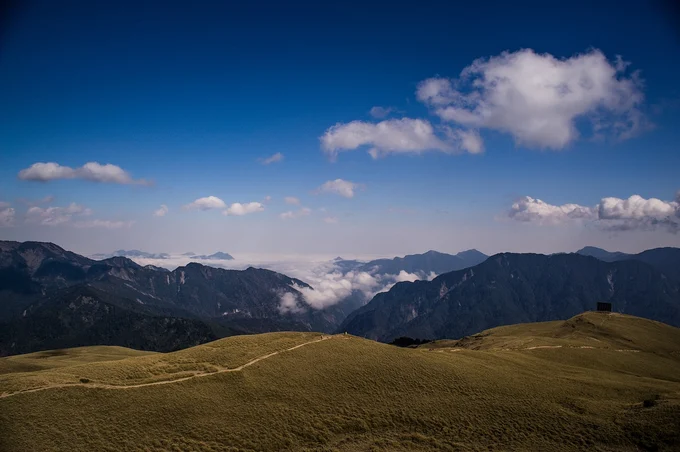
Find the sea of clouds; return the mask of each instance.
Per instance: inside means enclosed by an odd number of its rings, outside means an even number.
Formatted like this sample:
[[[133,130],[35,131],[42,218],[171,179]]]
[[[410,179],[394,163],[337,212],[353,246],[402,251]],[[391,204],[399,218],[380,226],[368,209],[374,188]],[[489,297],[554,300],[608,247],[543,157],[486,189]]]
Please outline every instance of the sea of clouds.
[[[151,265],[171,270],[195,262],[208,266],[227,269],[242,270],[251,267],[267,269],[298,279],[310,285],[313,289],[296,285],[290,287],[301,293],[307,306],[301,306],[295,302],[294,294],[288,292],[280,294],[281,299],[280,312],[297,312],[307,307],[320,310],[337,304],[354,294],[361,294],[364,304],[378,293],[387,291],[398,282],[420,280],[424,279],[431,280],[437,275],[433,273],[426,275],[402,271],[398,274],[382,274],[376,269],[369,271],[360,271],[356,269],[344,270],[329,255],[273,255],[251,254],[236,256],[234,260],[199,259],[179,254],[173,254],[164,259],[129,257],[139,265]],[[373,255],[359,256],[353,255],[350,259],[364,262],[383,257]]]

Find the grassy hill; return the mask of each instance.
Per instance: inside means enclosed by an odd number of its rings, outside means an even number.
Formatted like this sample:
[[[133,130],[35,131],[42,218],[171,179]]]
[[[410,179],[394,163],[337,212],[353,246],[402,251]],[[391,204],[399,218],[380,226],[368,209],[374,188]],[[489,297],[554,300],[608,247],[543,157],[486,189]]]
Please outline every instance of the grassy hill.
[[[351,336],[323,336],[318,333],[277,333],[232,337],[173,353],[141,353],[115,347],[93,347],[43,352],[0,359],[0,451],[53,450],[151,450],[325,450],[329,451],[418,450],[675,450],[680,449],[680,330],[667,325],[626,315],[586,313],[566,321],[501,327],[456,341],[438,341],[415,349],[395,347]]]

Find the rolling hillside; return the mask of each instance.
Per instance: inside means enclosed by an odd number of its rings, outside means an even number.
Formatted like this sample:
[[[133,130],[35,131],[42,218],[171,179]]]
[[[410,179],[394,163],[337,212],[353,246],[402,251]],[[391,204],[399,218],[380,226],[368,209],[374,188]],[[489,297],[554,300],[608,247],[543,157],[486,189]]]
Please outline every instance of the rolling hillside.
[[[275,333],[227,338],[177,352],[125,357],[124,349],[110,348],[110,360],[106,360],[107,347],[56,350],[0,359],[0,449],[4,451],[49,450],[85,451],[90,450],[251,450],[401,451],[408,450],[676,450],[680,445],[680,330],[665,324],[619,314],[584,313],[567,321],[502,327],[456,341],[441,341],[414,349],[396,347],[346,335],[326,336],[316,333]]]

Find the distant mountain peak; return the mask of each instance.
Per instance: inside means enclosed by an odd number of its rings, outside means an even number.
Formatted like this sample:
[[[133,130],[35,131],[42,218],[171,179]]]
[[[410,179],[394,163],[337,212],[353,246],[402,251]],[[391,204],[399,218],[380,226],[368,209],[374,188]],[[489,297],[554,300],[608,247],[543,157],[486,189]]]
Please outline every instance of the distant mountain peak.
[[[132,260],[124,256],[115,256],[107,259],[103,259],[103,260],[99,262],[111,265],[112,267],[127,268],[141,268],[141,266]]]
[[[209,255],[198,255],[186,253],[184,255],[192,258],[204,260],[234,260],[233,256],[229,254],[224,252],[219,251]]]
[[[470,249],[468,250],[462,251],[456,254],[456,256],[463,258],[486,258],[487,256],[483,253],[476,249]]]

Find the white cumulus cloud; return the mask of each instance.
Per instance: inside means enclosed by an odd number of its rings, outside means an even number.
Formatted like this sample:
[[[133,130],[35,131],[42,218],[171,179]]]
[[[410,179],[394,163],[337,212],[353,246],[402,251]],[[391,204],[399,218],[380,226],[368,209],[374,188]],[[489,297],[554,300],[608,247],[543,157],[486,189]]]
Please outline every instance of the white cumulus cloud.
[[[227,207],[223,200],[215,196],[209,196],[205,197],[199,198],[192,202],[184,206],[184,209],[191,210],[200,210],[204,211],[214,209],[223,209]]]
[[[335,179],[337,180],[327,181],[316,190],[317,193],[334,193],[346,198],[352,198],[355,194],[355,190],[359,189],[361,184],[359,184],[341,179]]]
[[[597,205],[591,207],[575,204],[551,205],[541,200],[528,197],[523,197],[513,204],[507,215],[512,219],[524,222],[532,222],[540,224],[560,224],[573,220],[579,220],[591,222],[597,227],[606,230],[616,231],[633,230],[650,230],[662,228],[675,234],[680,228],[680,201],[665,201],[655,198],[644,198],[638,195],[633,195],[626,199],[611,197],[602,198]]]
[[[458,79],[433,78],[422,81],[417,88],[417,98],[431,107],[440,118],[466,128],[480,129],[485,128],[510,134],[517,144],[533,148],[562,149],[580,136],[575,124],[577,118],[589,121],[595,136],[612,136],[622,139],[629,138],[649,126],[641,110],[644,99],[641,82],[637,73],[626,74],[627,64],[619,57],[611,63],[599,49],[561,60],[549,54],[538,54],[529,48],[513,52],[505,52],[497,56],[476,60],[462,71]]]
[[[420,119],[403,118],[382,121],[376,124],[358,120],[347,123],[339,123],[329,128],[320,139],[322,148],[332,161],[336,159],[339,152],[354,150],[363,146],[370,146],[369,153],[374,159],[392,153],[420,153],[430,150],[434,150],[446,152],[455,152],[454,146],[438,137],[429,121]]]
[[[263,204],[258,202],[240,203],[237,202],[230,205],[227,209],[223,211],[223,214],[231,216],[241,216],[262,211],[264,210]]]
[[[167,206],[168,205],[162,204],[159,209],[155,210],[153,214],[153,215],[157,217],[161,217],[165,216],[168,212],[169,210]]]
[[[284,159],[284,155],[282,153],[278,152],[268,157],[259,159],[260,162],[264,165],[268,165],[272,163],[280,162]]]
[[[586,207],[576,204],[552,205],[540,200],[528,196],[524,196],[515,202],[508,213],[509,217],[515,220],[525,222],[535,222],[543,224],[557,224],[574,219],[590,219],[594,218],[594,211],[591,207]]]
[[[81,179],[96,182],[106,183],[129,184],[147,185],[151,182],[143,179],[133,179],[129,173],[116,165],[110,164],[101,164],[97,162],[89,162],[78,168],[73,168],[66,166],[62,166],[54,162],[38,162],[25,169],[21,170],[18,174],[19,179],[44,182],[61,179]]]

